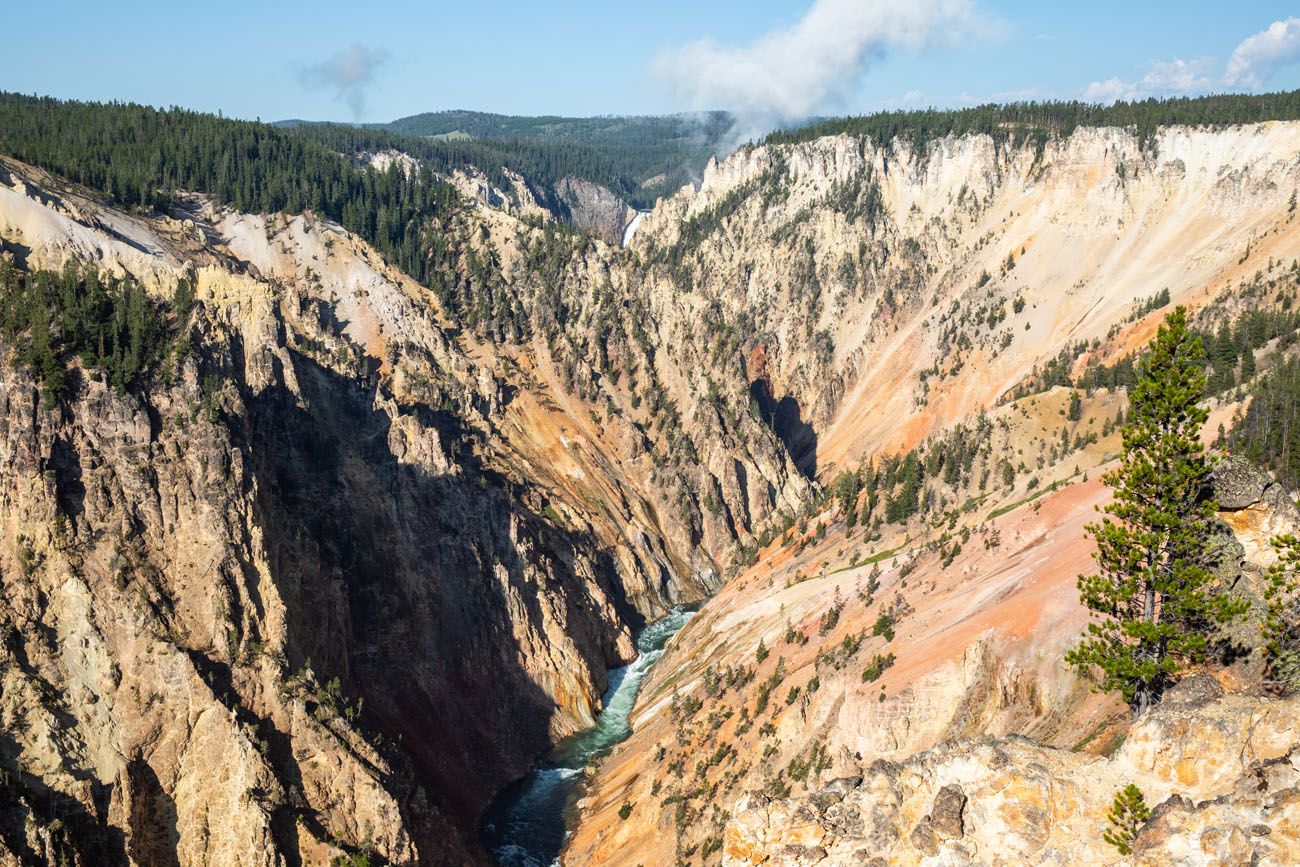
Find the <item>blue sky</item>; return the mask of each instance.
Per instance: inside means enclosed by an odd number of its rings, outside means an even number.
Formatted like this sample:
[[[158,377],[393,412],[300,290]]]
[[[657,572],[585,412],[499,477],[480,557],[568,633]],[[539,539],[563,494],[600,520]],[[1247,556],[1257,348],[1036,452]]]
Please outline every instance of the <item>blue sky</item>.
[[[707,106],[747,109],[766,119],[798,113],[855,113],[905,105],[958,105],[990,99],[1112,97],[1226,89],[1295,89],[1300,80],[1300,4],[1262,0],[1062,3],[1049,0],[658,0],[650,3],[570,2],[314,2],[78,2],[10,3],[4,14],[8,36],[0,60],[0,89],[77,98],[181,105],[240,117],[385,120],[422,111],[459,107],[522,114],[654,113]],[[1276,22],[1294,22],[1251,45],[1264,64],[1228,74],[1229,60],[1243,42]]]

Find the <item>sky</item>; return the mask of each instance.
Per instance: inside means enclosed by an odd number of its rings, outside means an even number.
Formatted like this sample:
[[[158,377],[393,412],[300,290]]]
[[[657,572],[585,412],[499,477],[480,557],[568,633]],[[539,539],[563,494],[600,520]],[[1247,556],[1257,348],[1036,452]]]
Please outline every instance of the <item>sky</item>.
[[[1108,102],[1118,98],[1300,88],[1300,2],[1182,0],[1178,2],[1019,0],[675,0],[618,4],[603,0],[457,0],[288,3],[277,0],[176,3],[1,0],[8,37],[0,59],[0,89],[69,98],[177,105],[244,118],[384,121],[424,111],[461,108],[516,114],[643,114],[714,108],[737,111],[757,129],[815,114],[857,114],[888,108],[966,105],[989,101],[1058,98]]]

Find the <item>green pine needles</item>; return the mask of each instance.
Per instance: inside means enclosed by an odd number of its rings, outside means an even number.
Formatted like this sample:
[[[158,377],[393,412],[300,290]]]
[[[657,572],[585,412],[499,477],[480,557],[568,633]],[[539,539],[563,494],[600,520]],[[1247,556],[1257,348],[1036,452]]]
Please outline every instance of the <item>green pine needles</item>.
[[[1137,717],[1155,702],[1184,666],[1204,660],[1213,628],[1243,614],[1247,604],[1215,589],[1210,569],[1218,556],[1210,541],[1216,504],[1206,493],[1210,465],[1199,436],[1208,412],[1197,404],[1205,387],[1204,353],[1200,339],[1189,334],[1185,308],[1179,307],[1166,318],[1142,363],[1123,430],[1123,452],[1119,467],[1104,478],[1116,497],[1105,509],[1108,517],[1086,529],[1096,539],[1098,573],[1078,579],[1081,600],[1095,615],[1079,645],[1067,654],[1067,662],[1082,670],[1100,669],[1100,689],[1121,691]]]
[[[1268,676],[1273,686],[1287,693],[1295,692],[1300,686],[1300,540],[1295,535],[1287,534],[1271,540],[1279,559],[1269,571],[1269,585],[1266,590],[1267,615],[1262,627]]]
[[[1103,840],[1116,847],[1121,855],[1132,855],[1132,845],[1142,827],[1149,819],[1151,814],[1145,802],[1144,795],[1135,784],[1130,783],[1116,794],[1108,815],[1110,828],[1103,833]]]
[[[101,370],[113,386],[123,392],[137,385],[145,376],[187,351],[184,333],[194,302],[191,286],[182,280],[170,305],[156,300],[132,277],[102,277],[95,268],[68,265],[61,271],[19,271],[6,261],[0,259],[0,338],[15,347],[14,363],[29,370],[41,383],[44,407],[52,408],[67,396],[71,386],[68,367],[73,358],[80,358],[83,368]]]

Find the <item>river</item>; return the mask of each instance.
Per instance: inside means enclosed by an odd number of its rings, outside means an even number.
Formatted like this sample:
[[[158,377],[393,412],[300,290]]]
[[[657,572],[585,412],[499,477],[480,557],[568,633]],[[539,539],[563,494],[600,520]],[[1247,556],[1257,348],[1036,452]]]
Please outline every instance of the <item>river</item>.
[[[610,671],[603,706],[594,727],[563,740],[540,761],[529,775],[506,789],[492,805],[484,825],[486,844],[501,867],[552,867],[557,861],[572,822],[576,819],[576,803],[580,795],[584,768],[592,761],[604,756],[631,734],[629,717],[645,677],[661,656],[666,642],[691,618],[693,611],[679,607],[663,618],[648,625],[637,635],[638,658],[628,666]]]

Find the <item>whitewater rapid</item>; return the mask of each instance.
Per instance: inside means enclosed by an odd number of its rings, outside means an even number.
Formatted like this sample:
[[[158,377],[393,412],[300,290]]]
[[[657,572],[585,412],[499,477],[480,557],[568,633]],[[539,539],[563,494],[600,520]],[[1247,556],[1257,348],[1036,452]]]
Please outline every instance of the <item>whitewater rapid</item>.
[[[637,636],[638,657],[630,665],[610,671],[602,710],[594,727],[560,742],[528,776],[503,792],[490,811],[484,830],[489,849],[501,867],[551,867],[559,864],[558,857],[567,836],[587,764],[605,755],[631,734],[629,718],[645,677],[662,655],[666,643],[693,615],[693,611],[675,608],[669,615],[645,627]]]

